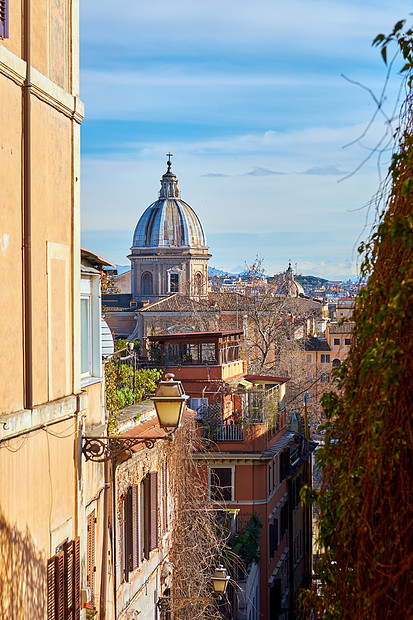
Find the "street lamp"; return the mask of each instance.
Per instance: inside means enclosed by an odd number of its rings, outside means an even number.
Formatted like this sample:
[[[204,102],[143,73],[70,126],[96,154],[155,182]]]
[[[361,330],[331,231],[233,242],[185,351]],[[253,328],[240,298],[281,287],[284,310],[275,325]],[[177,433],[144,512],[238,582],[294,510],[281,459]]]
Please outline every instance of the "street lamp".
[[[214,601],[220,600],[224,596],[230,578],[225,568],[220,564],[215,570],[211,578],[215,597],[185,598],[173,597],[173,599],[169,596],[160,597],[157,603],[157,606],[160,611],[168,612],[181,610],[193,603],[200,602],[207,605]]]
[[[166,430],[170,428],[175,429],[180,425],[181,420],[184,409],[189,396],[185,395],[181,381],[175,381],[172,373],[165,374],[166,381],[160,381],[157,389],[152,399],[154,403],[160,426]]]
[[[230,578],[225,568],[220,564],[215,570],[215,571],[211,578],[215,594],[221,597],[225,594],[228,582]]]
[[[160,381],[157,389],[152,399],[155,406],[159,424],[168,434],[162,437],[136,436],[120,437],[122,436],[96,437],[84,437],[82,450],[87,460],[98,462],[104,462],[117,457],[126,451],[131,449],[135,446],[143,443],[148,448],[153,448],[156,441],[163,439],[172,439],[174,433],[179,426],[181,421],[186,402],[190,396],[185,395],[181,381],[175,381],[173,374],[167,372],[165,381]]]

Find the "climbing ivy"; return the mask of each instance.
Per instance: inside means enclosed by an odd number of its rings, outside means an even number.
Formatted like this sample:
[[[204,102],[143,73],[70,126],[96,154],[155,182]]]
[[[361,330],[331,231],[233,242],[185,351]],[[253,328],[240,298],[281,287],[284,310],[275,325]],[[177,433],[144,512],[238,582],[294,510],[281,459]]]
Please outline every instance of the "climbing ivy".
[[[113,358],[105,364],[106,408],[109,416],[108,423],[108,430],[109,434],[116,434],[118,430],[118,423],[117,414],[120,409],[135,404],[149,397],[156,391],[157,383],[162,376],[164,371],[157,369],[140,369],[136,370],[128,364],[122,362],[122,358]]]
[[[249,565],[253,563],[259,564],[260,560],[259,543],[263,526],[257,514],[254,512],[249,520],[239,532],[232,535],[227,542],[229,549],[236,555],[231,557],[237,557],[241,559],[245,570],[247,570]]]
[[[302,490],[301,498],[308,503],[317,501],[321,514],[319,521],[319,541],[322,551],[318,567],[321,587],[302,593],[303,609],[314,618],[363,620],[413,617],[413,546],[412,542],[413,502],[412,454],[413,442],[413,367],[412,362],[413,324],[413,100],[411,89],[413,62],[412,29],[404,30],[404,22],[399,22],[389,36],[379,35],[373,43],[380,46],[385,63],[389,44],[396,43],[406,63],[402,70],[406,77],[407,97],[402,109],[395,152],[392,158],[388,178],[382,192],[378,222],[368,242],[358,248],[363,257],[362,274],[368,284],[359,293],[354,315],[356,345],[337,373],[339,391],[322,397],[327,420],[325,426],[325,445],[318,453],[323,475],[322,490],[318,494],[307,487]]]

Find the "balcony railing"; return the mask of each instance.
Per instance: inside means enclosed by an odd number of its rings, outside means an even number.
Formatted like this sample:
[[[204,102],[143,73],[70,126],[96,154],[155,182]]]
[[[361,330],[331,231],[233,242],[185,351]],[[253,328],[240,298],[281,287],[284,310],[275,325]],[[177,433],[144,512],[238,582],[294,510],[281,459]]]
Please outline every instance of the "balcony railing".
[[[215,441],[242,441],[244,438],[244,426],[240,424],[235,424],[231,425],[226,425],[217,427],[211,426],[203,426],[202,433],[202,437]]]

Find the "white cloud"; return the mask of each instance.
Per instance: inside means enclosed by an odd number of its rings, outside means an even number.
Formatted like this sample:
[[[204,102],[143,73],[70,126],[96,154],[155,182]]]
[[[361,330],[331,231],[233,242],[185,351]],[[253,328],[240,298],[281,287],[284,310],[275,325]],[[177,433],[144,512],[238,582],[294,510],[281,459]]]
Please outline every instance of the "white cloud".
[[[282,50],[286,56],[297,51],[308,50],[308,40],[312,41],[313,47],[324,50],[328,43],[330,52],[354,56],[357,41],[373,37],[375,33],[392,27],[393,23],[406,13],[406,4],[400,0],[395,0],[391,3],[378,1],[361,3],[336,0],[291,0],[287,5],[271,0],[256,0],[253,4],[248,0],[211,0],[207,3],[182,0],[158,0],[154,2],[134,2],[119,0],[114,8],[112,0],[89,0],[81,4],[82,38],[87,41],[107,46],[114,42],[125,48],[132,48],[142,55],[149,52],[151,56],[181,56],[190,54],[197,50],[211,48],[211,42],[218,51],[236,46],[240,50],[255,50],[269,47]],[[353,44],[345,46],[341,42],[350,40]]]
[[[285,174],[284,172],[280,172],[271,170],[267,168],[260,167],[256,167],[250,171],[243,174],[242,176],[266,176],[277,175],[281,175]]]
[[[336,165],[329,165],[315,166],[301,173],[301,174],[327,176],[325,175],[342,176],[349,174],[349,171],[345,170],[340,167],[334,166]]]

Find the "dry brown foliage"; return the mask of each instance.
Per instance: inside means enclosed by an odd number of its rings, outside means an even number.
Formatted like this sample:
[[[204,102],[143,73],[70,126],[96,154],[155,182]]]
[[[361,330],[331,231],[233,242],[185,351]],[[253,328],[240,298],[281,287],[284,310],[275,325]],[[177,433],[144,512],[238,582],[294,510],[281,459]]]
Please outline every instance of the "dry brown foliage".
[[[193,451],[202,449],[201,441],[195,437],[194,429],[189,427],[177,437],[174,443],[169,463],[169,469],[173,487],[172,495],[175,499],[176,523],[173,533],[173,541],[170,559],[174,567],[171,605],[174,620],[217,620],[224,617],[220,612],[223,607],[213,597],[211,577],[215,567],[221,562],[228,533],[225,529],[208,497],[208,482],[206,466],[196,465],[192,458]]]

